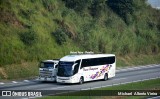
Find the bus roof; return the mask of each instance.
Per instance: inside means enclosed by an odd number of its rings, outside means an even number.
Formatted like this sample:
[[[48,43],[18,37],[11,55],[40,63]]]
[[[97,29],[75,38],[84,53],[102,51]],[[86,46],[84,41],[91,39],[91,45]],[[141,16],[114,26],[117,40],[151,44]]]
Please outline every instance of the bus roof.
[[[68,55],[61,58],[60,61],[72,61],[72,62],[80,59],[84,59],[93,58],[103,57],[116,56],[113,54],[84,54],[80,55]]]

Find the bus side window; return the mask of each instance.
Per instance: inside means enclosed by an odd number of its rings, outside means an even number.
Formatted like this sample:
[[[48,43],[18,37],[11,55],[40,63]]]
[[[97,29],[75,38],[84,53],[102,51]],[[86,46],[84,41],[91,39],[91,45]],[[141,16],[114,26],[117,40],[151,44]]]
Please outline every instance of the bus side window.
[[[86,59],[82,59],[81,65],[80,69],[81,69],[86,66]]]
[[[82,67],[94,66],[95,64],[94,60],[92,59],[83,59],[81,64],[81,68],[80,69],[84,68]]]
[[[110,60],[110,64],[113,64],[115,61],[115,57],[110,57],[109,62]]]

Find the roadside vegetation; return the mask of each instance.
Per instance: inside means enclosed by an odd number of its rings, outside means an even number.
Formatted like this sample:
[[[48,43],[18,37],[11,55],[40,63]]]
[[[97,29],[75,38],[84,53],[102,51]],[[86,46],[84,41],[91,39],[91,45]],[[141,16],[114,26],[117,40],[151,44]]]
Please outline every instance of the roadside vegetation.
[[[32,76],[36,76],[38,73],[38,61],[46,59],[60,58],[65,55],[69,54],[70,51],[93,51],[96,53],[114,53],[117,57],[117,66],[126,66],[148,64],[152,64],[159,63],[160,57],[160,15],[160,11],[152,8],[144,2],[147,0],[79,0],[13,0],[15,1],[7,0],[0,0],[0,80],[5,79],[11,79],[22,78]]]

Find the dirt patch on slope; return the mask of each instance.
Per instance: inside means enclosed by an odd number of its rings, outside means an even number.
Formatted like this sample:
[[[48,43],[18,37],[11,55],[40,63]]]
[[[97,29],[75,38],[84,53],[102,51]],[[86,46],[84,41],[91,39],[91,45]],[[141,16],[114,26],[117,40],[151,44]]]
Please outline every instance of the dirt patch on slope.
[[[4,68],[0,68],[0,75],[2,75],[2,79],[3,78],[7,79],[8,77],[8,76],[5,72]]]

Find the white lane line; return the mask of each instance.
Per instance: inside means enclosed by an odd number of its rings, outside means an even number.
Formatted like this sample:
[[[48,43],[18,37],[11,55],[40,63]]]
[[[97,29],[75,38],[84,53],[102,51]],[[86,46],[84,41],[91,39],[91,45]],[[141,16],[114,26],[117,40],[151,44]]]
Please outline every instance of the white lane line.
[[[133,70],[138,69],[146,68],[155,67],[160,67],[160,64],[152,64],[154,65],[150,65],[142,66],[130,67],[122,69],[116,70],[116,72],[121,71]]]
[[[129,68],[131,67],[127,68],[118,70],[119,71],[128,70],[132,70],[145,68],[154,67],[159,67],[160,65],[148,65],[144,66],[139,66],[133,67]]]
[[[0,82],[0,84],[5,84],[2,82]]]
[[[13,83],[17,83],[19,82],[13,81],[11,82]]]
[[[115,80],[119,80],[126,79],[128,78],[121,78],[117,79],[112,79]]]
[[[31,82],[28,80],[24,80],[24,82]]]
[[[85,89],[80,89],[83,90],[90,90],[92,88],[83,88]]]
[[[146,98],[149,99],[160,99],[160,96],[155,96],[157,97]]]
[[[34,79],[37,81],[39,81],[39,78]]]
[[[113,85],[106,85],[105,86],[101,86],[102,88],[105,87],[109,87]]]
[[[51,88],[52,89],[58,89],[70,87],[72,86],[61,86],[63,87],[59,87]]]
[[[60,90],[58,89],[70,87],[72,86],[62,86],[60,87],[48,88],[43,88],[43,90],[51,90],[55,89]],[[41,89],[40,88],[40,90],[41,90]]]

